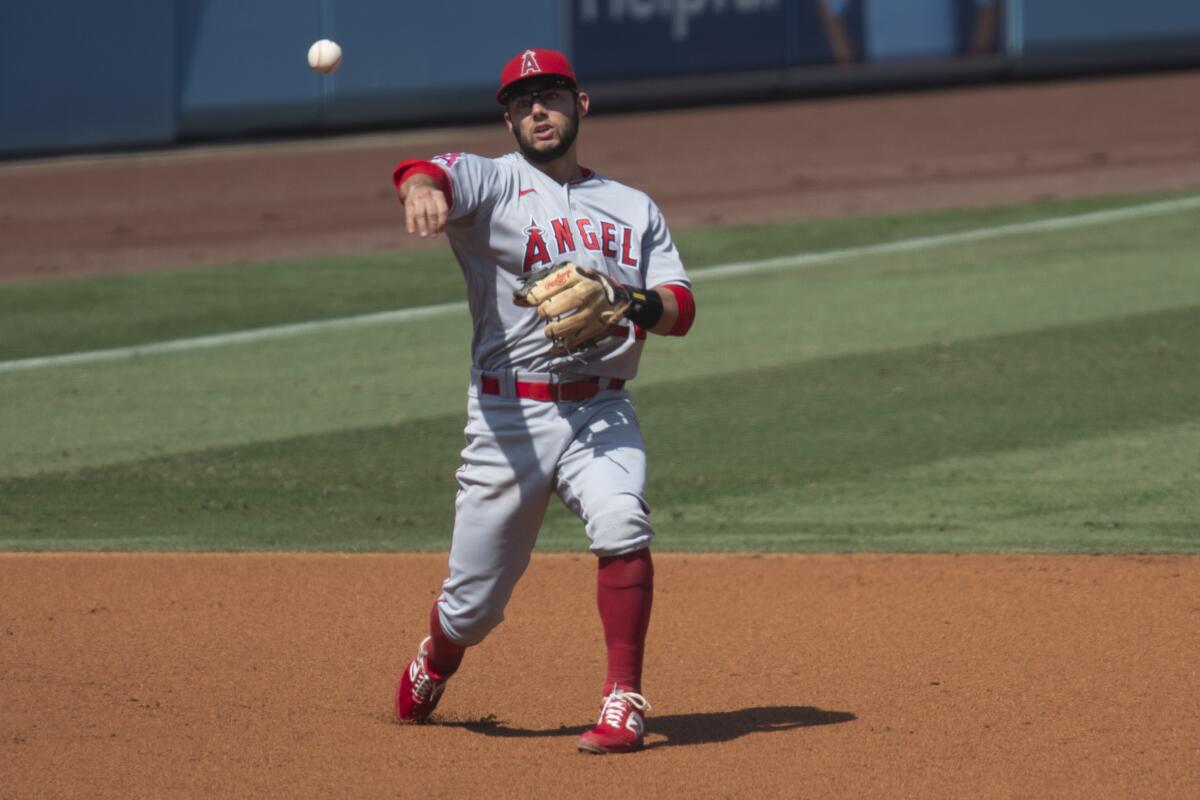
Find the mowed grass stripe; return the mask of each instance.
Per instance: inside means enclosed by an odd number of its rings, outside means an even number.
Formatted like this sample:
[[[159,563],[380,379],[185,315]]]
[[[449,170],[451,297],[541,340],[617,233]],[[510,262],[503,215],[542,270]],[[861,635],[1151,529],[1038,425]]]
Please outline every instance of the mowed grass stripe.
[[[1120,208],[970,230],[915,238],[820,253],[806,253],[761,260],[727,264],[697,270],[698,279],[712,280],[742,276],[765,271],[806,267],[854,258],[873,256],[885,256],[985,241],[998,238],[1054,232],[1160,215],[1183,212],[1200,208],[1200,197],[1187,197]]]
[[[1200,208],[1200,196],[1156,201],[1118,208],[987,227],[813,253],[804,253],[695,268],[690,273],[695,281],[718,280],[783,269],[798,269],[870,256],[883,256],[985,241],[998,238],[1046,233],[1185,211]],[[262,340],[306,335],[331,330],[374,325],[406,323],[465,311],[466,303],[452,302],[344,317],[262,327],[255,329],[83,352],[0,361],[0,373],[22,370],[90,363],[250,343]]]
[[[740,371],[770,369],[857,354],[875,353],[1161,312],[1200,303],[1200,229],[1188,215],[1167,215],[1114,225],[1065,231],[1032,239],[1012,237],[967,246],[819,266],[804,272],[761,273],[698,287],[701,316],[693,332],[683,339],[653,337],[634,388],[638,394],[662,382],[733,379]],[[0,375],[0,399],[6,422],[0,476],[13,477],[73,470],[211,449],[407,423],[462,411],[471,330],[465,317],[441,317],[416,325],[326,331],[324,335],[264,341],[242,347],[182,352],[163,358],[133,359]]]
[[[874,353],[854,354],[725,373],[722,379],[692,378],[638,388],[635,393],[652,460],[651,497],[660,550],[874,550],[1200,551],[1200,470],[1193,457],[1200,438],[1200,370],[1200,305],[1115,319]],[[444,548],[450,524],[461,415],[457,412],[364,430],[341,431],[41,477],[1,480],[0,548],[118,548],[126,535],[138,547],[220,549],[428,550]],[[540,537],[543,549],[579,549],[583,544],[577,520],[556,506]]]

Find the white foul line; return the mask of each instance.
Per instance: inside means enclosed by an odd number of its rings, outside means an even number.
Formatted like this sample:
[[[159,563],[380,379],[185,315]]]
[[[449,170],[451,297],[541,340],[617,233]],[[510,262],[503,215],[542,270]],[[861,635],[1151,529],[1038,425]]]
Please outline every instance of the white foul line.
[[[718,265],[690,270],[689,274],[695,281],[714,280],[753,273],[805,267],[865,256],[901,253],[1017,235],[1049,232],[1200,208],[1200,195],[1093,212],[908,239],[873,245]],[[462,312],[468,308],[464,301],[347,317],[313,321],[101,350],[13,360],[0,362],[0,373],[45,367],[62,366],[134,358],[164,353],[186,351],[302,335],[318,331],[404,322]]]
[[[164,341],[141,345],[0,362],[0,373],[24,369],[88,363],[134,358],[164,353],[194,350],[301,335],[320,330],[353,328],[432,317],[467,310],[465,301],[347,317],[296,323],[228,333]]]
[[[693,278],[720,278],[776,269],[802,267],[867,255],[894,254],[1017,235],[1057,231],[1141,217],[1165,214],[1200,207],[1200,195],[1080,214],[908,239],[892,242],[830,251],[719,265],[694,271]]]

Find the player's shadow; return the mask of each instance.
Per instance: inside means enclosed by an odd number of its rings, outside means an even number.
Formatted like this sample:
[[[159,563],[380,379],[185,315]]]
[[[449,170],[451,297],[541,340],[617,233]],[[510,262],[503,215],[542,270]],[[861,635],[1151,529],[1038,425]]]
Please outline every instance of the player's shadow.
[[[767,706],[728,711],[658,716],[651,716],[647,721],[647,749],[664,747],[726,742],[754,733],[778,731],[856,721],[856,715],[850,712],[825,710],[808,706]],[[590,729],[591,725],[545,729],[529,729],[510,726],[498,720],[487,719],[474,721],[444,721],[441,725],[462,728],[488,736],[522,738],[561,737],[575,737]]]

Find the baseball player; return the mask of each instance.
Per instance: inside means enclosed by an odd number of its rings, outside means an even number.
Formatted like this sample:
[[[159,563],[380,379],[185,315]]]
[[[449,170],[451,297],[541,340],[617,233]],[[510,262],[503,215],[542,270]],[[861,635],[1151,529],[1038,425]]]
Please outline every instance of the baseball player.
[[[580,517],[598,563],[596,598],[607,649],[607,669],[598,724],[580,737],[579,749],[600,754],[640,750],[644,739],[643,655],[653,595],[652,530],[645,494],[646,458],[638,420],[624,384],[635,376],[646,333],[684,336],[696,313],[691,286],[660,210],[646,195],[578,164],[576,138],[591,101],[579,88],[570,61],[558,51],[530,48],[503,65],[497,97],[519,149],[495,160],[463,153],[400,162],[393,173],[409,233],[426,237],[445,232],[465,278],[473,325],[471,381],[448,576],[430,613],[429,634],[396,685],[395,712],[400,720],[421,721],[429,718],[468,647],[479,643],[501,620],[515,585],[526,568],[551,494],[555,494]]]

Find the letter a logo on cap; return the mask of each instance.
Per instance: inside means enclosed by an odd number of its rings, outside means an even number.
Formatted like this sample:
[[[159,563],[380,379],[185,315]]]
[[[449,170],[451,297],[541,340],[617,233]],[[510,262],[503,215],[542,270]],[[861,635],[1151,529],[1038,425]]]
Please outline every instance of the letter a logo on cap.
[[[544,76],[551,80],[551,84],[576,91],[577,82],[571,64],[563,53],[547,49],[531,48],[518,53],[505,63],[500,73],[500,85],[496,96],[499,103],[503,105],[508,104],[510,88],[517,82],[528,78]]]
[[[543,72],[537,60],[536,55],[533,50],[527,50],[522,54],[521,71],[521,76],[523,77],[532,73],[538,73]]]

